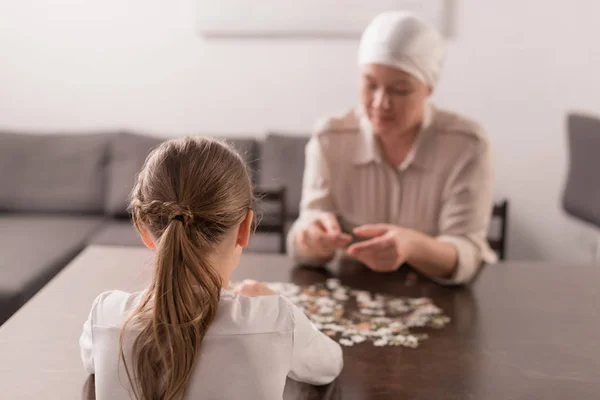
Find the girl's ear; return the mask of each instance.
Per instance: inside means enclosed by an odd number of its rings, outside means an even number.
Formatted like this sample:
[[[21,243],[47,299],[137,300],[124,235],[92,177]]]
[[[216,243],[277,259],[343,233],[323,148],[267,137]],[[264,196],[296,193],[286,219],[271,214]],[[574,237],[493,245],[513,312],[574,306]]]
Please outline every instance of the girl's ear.
[[[144,229],[140,232],[140,236],[142,241],[147,248],[154,250],[156,249],[156,246],[152,237],[148,230],[146,228],[142,228]]]
[[[251,232],[252,228],[252,224],[254,217],[254,212],[251,208],[246,215],[245,219],[243,221],[240,225],[238,230],[238,234],[236,244],[242,247],[246,247],[248,245]]]

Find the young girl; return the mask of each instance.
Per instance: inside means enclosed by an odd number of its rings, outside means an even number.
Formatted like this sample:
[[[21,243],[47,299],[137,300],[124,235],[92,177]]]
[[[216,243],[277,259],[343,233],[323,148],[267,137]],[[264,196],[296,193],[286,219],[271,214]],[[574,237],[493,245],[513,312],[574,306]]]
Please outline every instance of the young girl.
[[[85,369],[95,377],[97,399],[173,400],[178,399],[243,399],[258,400],[281,399],[286,377],[318,385],[330,383],[340,372],[343,364],[340,346],[314,327],[301,310],[260,283],[247,282],[234,294],[223,291],[239,261],[243,249],[248,243],[253,221],[251,181],[241,157],[225,143],[207,138],[187,138],[167,141],[149,155],[133,189],[130,207],[134,224],[146,246],[157,251],[152,281],[147,291],[132,294],[114,290],[101,294],[96,298],[80,339],[81,353]]]

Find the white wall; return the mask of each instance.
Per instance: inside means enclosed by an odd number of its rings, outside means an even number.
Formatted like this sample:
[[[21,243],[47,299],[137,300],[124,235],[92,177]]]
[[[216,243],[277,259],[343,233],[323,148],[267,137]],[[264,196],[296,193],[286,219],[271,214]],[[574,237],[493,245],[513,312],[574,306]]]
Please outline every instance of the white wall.
[[[195,132],[262,135],[268,128],[306,133],[317,117],[349,107],[355,103],[356,82],[355,41],[247,40],[205,42],[198,34],[195,22],[197,10],[194,0],[54,0],[0,0],[0,127],[43,130],[123,127],[173,135]],[[592,261],[598,233],[564,216],[558,205],[566,168],[565,115],[570,109],[600,113],[600,81],[597,69],[600,64],[600,51],[594,38],[600,37],[600,26],[595,22],[600,12],[598,1],[558,2],[541,0],[465,1],[458,13],[460,21],[434,102],[478,119],[488,128],[497,152],[498,196],[511,199],[509,254],[511,258],[544,259],[575,263]]]

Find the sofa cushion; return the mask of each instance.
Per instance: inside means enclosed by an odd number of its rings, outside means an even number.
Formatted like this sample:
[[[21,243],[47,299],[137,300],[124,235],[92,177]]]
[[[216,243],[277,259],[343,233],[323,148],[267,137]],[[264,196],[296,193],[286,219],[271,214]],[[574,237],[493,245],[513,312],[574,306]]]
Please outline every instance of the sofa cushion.
[[[109,143],[116,135],[111,133],[83,134],[33,134],[0,132],[0,211],[43,212],[99,213],[103,211],[106,176],[106,165]]]
[[[103,224],[103,217],[87,217],[43,215],[0,214],[0,324],[29,299],[71,260],[76,255],[84,248],[87,238]]]
[[[114,139],[110,151],[110,162],[108,170],[109,180],[105,206],[105,211],[108,215],[118,217],[127,217],[128,198],[135,182],[135,178],[140,171],[149,152],[168,138],[123,132]],[[244,158],[252,171],[256,169],[255,165],[258,158],[258,143],[252,139],[226,139]]]
[[[261,155],[260,180],[260,185],[266,187],[283,185],[287,187],[286,197],[287,203],[287,217],[294,218],[298,216],[305,159],[305,148],[310,136],[295,136],[271,133],[267,137],[263,145]]]
[[[88,245],[124,246],[144,246],[137,232],[130,221],[126,220],[112,220],[105,223],[88,241]]]

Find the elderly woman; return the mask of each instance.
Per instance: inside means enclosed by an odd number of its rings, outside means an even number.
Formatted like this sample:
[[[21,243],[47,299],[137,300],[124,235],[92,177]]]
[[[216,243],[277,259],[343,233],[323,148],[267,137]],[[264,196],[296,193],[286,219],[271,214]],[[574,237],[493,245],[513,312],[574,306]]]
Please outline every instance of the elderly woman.
[[[482,263],[495,261],[495,256],[488,246],[486,238],[493,202],[493,165],[490,144],[483,129],[477,123],[456,114],[433,107],[428,100],[438,80],[445,52],[443,40],[435,30],[413,15],[402,12],[386,12],[376,17],[363,33],[359,51],[360,79],[360,108],[320,122],[307,146],[300,215],[288,234],[288,251],[299,262],[316,265],[324,264],[341,252],[358,260],[375,271],[394,271],[405,263],[441,283],[456,284],[468,282],[475,274]]]

